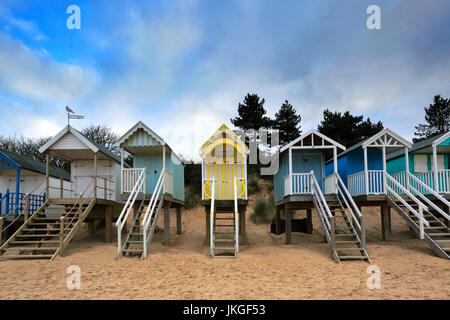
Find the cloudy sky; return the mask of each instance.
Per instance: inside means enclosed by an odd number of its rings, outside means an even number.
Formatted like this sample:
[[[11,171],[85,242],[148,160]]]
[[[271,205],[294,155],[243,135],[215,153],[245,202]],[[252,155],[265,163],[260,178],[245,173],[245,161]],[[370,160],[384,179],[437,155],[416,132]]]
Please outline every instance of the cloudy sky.
[[[186,157],[196,157],[203,141],[222,123],[232,126],[229,119],[236,115],[237,105],[249,91],[265,98],[268,115],[273,116],[284,100],[288,99],[302,116],[302,131],[316,128],[325,108],[342,111],[349,110],[383,123],[408,139],[412,138],[415,125],[424,119],[424,109],[437,93],[450,98],[450,2],[446,0],[423,1],[389,0],[316,1],[210,0],[149,1],[1,0],[0,8],[0,135],[21,134],[29,137],[53,135],[66,125],[64,106],[68,105],[77,112],[87,116],[86,120],[74,120],[73,125],[80,129],[92,123],[105,123],[121,134],[140,119],[166,140],[175,151]],[[81,10],[81,30],[69,30],[66,26],[67,6],[77,4]],[[381,30],[368,30],[366,8],[377,3],[381,9]]]

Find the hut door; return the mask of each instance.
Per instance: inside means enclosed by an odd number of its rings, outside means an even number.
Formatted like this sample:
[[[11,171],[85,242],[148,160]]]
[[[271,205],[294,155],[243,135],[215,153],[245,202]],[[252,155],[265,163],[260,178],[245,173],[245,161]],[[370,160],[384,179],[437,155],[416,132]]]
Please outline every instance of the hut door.
[[[216,190],[215,195],[217,200],[229,200],[234,199],[233,195],[234,181],[234,177],[242,178],[244,173],[243,165],[234,163],[235,164],[213,164],[206,166],[208,167],[207,178],[212,177],[216,177]],[[240,193],[242,188],[238,184],[238,194]]]

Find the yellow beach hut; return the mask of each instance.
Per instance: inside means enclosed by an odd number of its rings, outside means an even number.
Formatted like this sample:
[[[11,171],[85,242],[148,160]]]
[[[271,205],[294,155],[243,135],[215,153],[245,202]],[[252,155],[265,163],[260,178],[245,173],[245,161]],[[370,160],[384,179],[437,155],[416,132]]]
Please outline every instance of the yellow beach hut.
[[[200,153],[202,160],[202,203],[205,207],[206,219],[206,243],[210,245],[210,252],[212,256],[219,255],[236,255],[239,249],[239,242],[243,243],[247,242],[245,230],[245,213],[247,205],[247,157],[249,153],[248,146],[232,131],[224,124],[201,146]]]

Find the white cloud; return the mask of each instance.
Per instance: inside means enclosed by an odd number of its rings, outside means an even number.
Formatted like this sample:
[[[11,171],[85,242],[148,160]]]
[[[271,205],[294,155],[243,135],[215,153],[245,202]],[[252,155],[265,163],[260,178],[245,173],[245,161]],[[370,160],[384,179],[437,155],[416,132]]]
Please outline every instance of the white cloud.
[[[92,70],[75,65],[57,62],[50,56],[44,52],[32,50],[23,44],[7,36],[0,34],[0,92],[19,96],[23,98],[35,100],[60,101],[70,101],[79,98],[93,90],[98,81],[98,75]]]

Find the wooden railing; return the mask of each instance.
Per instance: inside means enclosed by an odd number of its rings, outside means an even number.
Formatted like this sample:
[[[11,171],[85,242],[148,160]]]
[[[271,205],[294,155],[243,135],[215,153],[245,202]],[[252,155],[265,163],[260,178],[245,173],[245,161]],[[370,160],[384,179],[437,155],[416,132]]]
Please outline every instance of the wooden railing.
[[[284,178],[285,194],[286,195],[291,194],[312,194],[311,174],[312,173],[294,173]],[[290,191],[291,185],[292,187],[292,193]]]
[[[446,169],[438,170],[438,190],[436,190],[434,172],[430,171],[422,173],[417,173],[413,175],[418,179],[414,179],[407,181],[407,176],[405,171],[399,172],[392,174],[392,177],[403,186],[406,187],[408,182],[419,192],[423,194],[429,194],[433,191],[437,191],[439,193],[450,193],[450,170]],[[400,192],[402,190],[396,190],[396,192]]]
[[[110,199],[110,200],[115,198],[113,196],[116,191],[115,185],[115,181],[112,179],[105,177],[97,176],[97,186],[96,184],[97,189],[96,196],[97,198],[101,198],[106,200]]]
[[[131,193],[142,171],[146,172],[145,171],[145,168],[123,168],[121,174],[121,193]],[[140,190],[137,190],[137,192],[141,192],[145,193],[145,172],[144,175],[144,183],[141,184]]]
[[[365,173],[364,171],[353,174],[347,177],[348,181],[348,190],[352,196],[359,195],[368,194],[372,195],[381,194],[385,194],[384,179],[383,174],[384,176],[383,170],[368,170],[368,182],[366,185]],[[366,186],[368,186],[368,190],[366,190]]]

